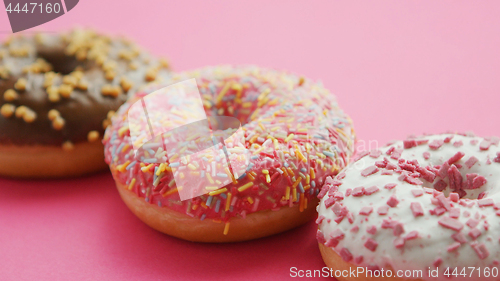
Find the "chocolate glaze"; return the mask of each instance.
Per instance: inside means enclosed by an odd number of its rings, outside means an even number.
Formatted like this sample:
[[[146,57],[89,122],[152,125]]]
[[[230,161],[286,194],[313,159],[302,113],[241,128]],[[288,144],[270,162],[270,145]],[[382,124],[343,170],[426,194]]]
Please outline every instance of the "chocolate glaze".
[[[9,73],[8,77],[0,78],[0,107],[7,103],[17,106],[25,105],[37,114],[36,120],[30,123],[26,122],[21,118],[0,116],[0,144],[29,145],[60,145],[68,140],[74,143],[86,141],[88,133],[95,130],[102,136],[104,132],[103,122],[107,117],[108,112],[117,110],[119,106],[125,102],[128,93],[133,92],[146,83],[145,75],[152,67],[156,67],[158,73],[157,77],[166,77],[170,75],[166,65],[157,60],[150,57],[147,53],[137,51],[137,47],[124,39],[113,39],[85,30],[74,30],[68,34],[47,36],[41,39],[33,37],[27,38],[15,38],[5,43],[0,48],[0,68],[7,69]],[[60,86],[63,82],[63,76],[72,72],[78,67],[84,72],[83,79],[88,82],[88,90],[82,90],[75,87],[69,98],[61,97],[59,101],[53,102],[49,100],[47,90],[43,85],[45,80],[44,73],[22,70],[27,66],[31,65],[39,58],[44,59],[58,75],[53,81],[53,85]],[[90,37],[83,41],[94,40],[106,41],[107,60],[116,63],[114,79],[108,81],[105,77],[105,71],[96,59],[90,59],[78,60],[75,55],[68,55],[68,47],[77,40],[82,43],[81,36]],[[107,84],[118,86],[123,77],[134,84],[132,88],[115,97],[102,95],[101,88]],[[19,95],[18,99],[11,101],[6,101],[3,96],[4,92],[9,89],[13,89],[16,82],[20,78],[25,78],[27,82],[25,91],[15,90]],[[61,130],[57,130],[52,127],[52,121],[48,119],[48,112],[52,109],[56,109],[65,121],[65,125]],[[12,55],[10,49],[29,48],[28,54],[24,56]],[[133,50],[138,54],[132,59],[126,59],[120,56],[120,52]],[[132,62],[136,65],[136,70],[129,67]]]

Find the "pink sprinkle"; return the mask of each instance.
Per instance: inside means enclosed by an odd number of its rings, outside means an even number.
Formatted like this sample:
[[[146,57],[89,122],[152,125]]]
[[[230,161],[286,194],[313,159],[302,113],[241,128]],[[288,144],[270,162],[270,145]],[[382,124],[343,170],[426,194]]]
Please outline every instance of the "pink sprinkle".
[[[369,155],[371,156],[369,157],[375,158],[379,158],[377,157],[381,156],[382,152],[379,150],[371,150]]]
[[[391,207],[396,207],[398,205],[399,201],[396,197],[395,195],[392,195],[388,200],[386,203]]]
[[[479,207],[483,207],[492,206],[494,205],[494,203],[493,199],[489,198],[484,199],[478,200],[478,203]]]
[[[387,206],[382,206],[377,209],[377,213],[380,215],[386,215],[388,213],[389,207]]]
[[[332,248],[337,246],[339,243],[339,241],[335,239],[329,239],[325,244],[325,246],[329,247],[333,247]]]
[[[342,240],[345,236],[344,232],[343,232],[339,229],[338,228],[334,230],[330,235],[331,238],[334,239],[338,240]]]
[[[344,261],[348,262],[352,260],[353,258],[353,256],[347,248],[342,248],[340,252],[340,255]]]
[[[365,195],[370,195],[380,190],[379,189],[379,188],[375,186],[371,186],[373,187],[366,188],[365,191]]]
[[[447,163],[449,162],[445,162],[441,167],[438,172],[438,174],[441,178],[445,178],[448,174],[448,171],[450,167],[450,164]]]
[[[467,242],[466,237],[460,232],[456,233],[454,233],[451,237],[456,241],[462,244]]]
[[[403,232],[404,234],[404,228],[402,223],[398,223],[394,226],[393,230],[393,234],[396,236],[400,236]]]
[[[382,170],[381,175],[393,175],[393,171],[387,170]]]
[[[347,197],[351,195],[352,191],[351,187],[350,189],[349,187],[347,190],[346,188],[346,192],[345,196]]]
[[[460,247],[461,244],[459,242],[455,242],[453,243],[449,246],[448,246],[447,250],[448,252],[452,252],[456,250]]]
[[[450,184],[451,189],[454,190],[460,189],[462,186],[462,176],[458,169],[455,165],[452,165],[448,171],[448,173]]]
[[[342,192],[335,192],[333,195],[334,198],[338,200],[340,200],[344,199],[344,196]]]
[[[476,145],[479,141],[476,139],[474,139],[469,142],[473,145]]]
[[[403,141],[404,147],[405,149],[409,149],[410,148],[415,147],[417,146],[417,142],[414,140],[405,140]]]
[[[345,217],[346,216],[341,216],[339,217],[338,217],[335,219],[334,220],[337,224],[341,224],[340,223]]]
[[[335,198],[331,197],[330,197],[324,201],[325,207],[328,208],[335,204]]]
[[[441,206],[447,210],[445,211],[449,211],[451,207],[451,205],[449,201],[448,201],[444,195],[444,194],[440,193],[436,198],[438,201],[440,206]]]
[[[460,208],[458,208],[452,207],[449,212],[449,216],[452,218],[456,218],[455,219],[459,217],[460,215]]]
[[[410,232],[406,235],[404,239],[407,240],[412,240],[418,238],[418,231],[412,231]]]
[[[362,176],[366,177],[375,173],[379,171],[379,169],[375,166],[371,166],[367,168],[362,171],[361,174]]]
[[[397,221],[393,221],[389,219],[385,219],[382,221],[381,228],[386,229],[393,229],[398,222]]]
[[[474,250],[480,259],[484,259],[489,256],[489,252],[484,244],[484,243],[479,244],[478,242],[471,242],[470,244],[471,246]]]
[[[447,186],[446,182],[442,180],[440,180],[433,185],[433,186],[435,190],[439,191],[443,191]]]
[[[442,140],[432,140],[434,141],[430,142],[428,146],[432,149],[436,150],[440,148],[444,143],[444,141]]]
[[[419,202],[412,202],[410,205],[410,207],[413,213],[414,217],[423,216],[424,214],[423,208]]]
[[[495,205],[493,206],[495,210],[500,210],[500,203],[495,203],[497,204],[493,204]]]
[[[394,245],[396,248],[400,248],[404,247],[405,241],[405,239],[401,237],[397,237],[394,241]]]
[[[352,213],[350,211],[347,215],[347,218],[350,224],[352,224],[354,222],[354,218]]]
[[[364,246],[368,249],[373,252],[375,251],[378,245],[378,243],[374,240],[370,238],[368,238],[365,243]]]
[[[394,164],[389,162],[390,163],[387,163],[386,169],[391,170],[395,170],[399,167],[398,166]]]
[[[459,147],[463,146],[463,142],[461,141],[457,141],[453,143],[454,147]]]
[[[411,191],[414,197],[418,197],[422,196],[424,192],[423,191],[422,189],[414,189]]]
[[[455,202],[455,203],[459,201],[459,197],[458,193],[453,192],[451,193],[450,193],[449,197],[451,201]]]
[[[449,143],[453,138],[453,136],[448,136],[450,137],[446,137],[444,140],[444,143]]]
[[[317,241],[323,244],[327,241],[326,240],[323,234],[320,230],[317,230],[316,237]]]
[[[375,162],[375,166],[377,166],[379,168],[385,168],[387,165],[387,163],[383,161],[377,161]]]
[[[479,200],[484,198],[487,194],[489,192],[483,191],[485,192],[482,192],[479,194],[477,199]]]
[[[438,258],[435,259],[433,263],[434,268],[435,267],[439,267],[442,263],[442,259],[438,257]]]
[[[326,218],[322,215],[319,215],[315,222],[317,223],[315,224],[321,224],[321,222]]]
[[[423,155],[424,159],[428,160],[430,157],[432,155],[428,152],[424,152]]]
[[[363,257],[362,255],[359,256],[354,259],[354,260],[356,264],[360,264],[362,263],[364,258]]]
[[[473,166],[479,161],[475,156],[471,156],[465,163],[465,166],[470,169]]]
[[[449,217],[443,217],[437,222],[443,227],[451,229],[455,231],[459,231],[463,228],[463,224],[459,221],[455,219],[453,219]]]
[[[397,186],[397,184],[393,183],[388,183],[390,184],[386,184],[384,187],[385,189],[389,189],[390,190]]]
[[[411,177],[410,178],[409,176],[405,178],[405,181],[413,185],[422,185],[423,183],[422,181],[417,178]]]
[[[431,214],[432,215],[440,216],[446,212],[446,209],[440,206],[438,208],[437,206],[434,210],[430,210],[432,211]]]
[[[482,234],[480,230],[477,228],[473,228],[473,229],[469,231],[468,235],[474,240],[476,240],[478,236],[479,237]]]
[[[485,177],[483,176],[477,176],[475,179],[474,177],[473,184],[472,188],[475,189],[479,188],[485,184],[486,184],[487,181]]]
[[[402,149],[396,149],[391,155],[390,157],[393,159],[398,159],[400,158],[403,151]]]
[[[462,159],[465,154],[464,153],[459,151],[460,152],[458,152],[447,161],[450,165],[455,163],[459,161],[461,159]]]
[[[417,167],[416,171],[420,173],[423,178],[427,181],[432,183],[435,180],[436,176],[434,173],[422,167]]]
[[[386,152],[387,155],[391,155],[395,149],[394,145],[393,147],[389,148]]]
[[[491,142],[486,140],[483,140],[480,144],[480,150],[488,150],[490,148],[491,144]]]
[[[350,232],[353,233],[357,233],[359,230],[359,226],[356,225],[350,229]]]
[[[373,235],[375,234],[377,230],[376,226],[372,225],[373,226],[369,226],[366,231],[368,231],[366,232]]]
[[[365,190],[364,187],[357,187],[355,188],[354,188],[352,192],[352,196],[356,197],[363,196],[365,194]]]
[[[369,206],[364,206],[366,207],[362,207],[359,213],[360,215],[364,215],[367,216],[371,214],[373,210],[373,207]]]
[[[470,218],[466,223],[466,225],[470,227],[470,228],[474,228],[478,225],[480,221],[476,219],[472,218]]]

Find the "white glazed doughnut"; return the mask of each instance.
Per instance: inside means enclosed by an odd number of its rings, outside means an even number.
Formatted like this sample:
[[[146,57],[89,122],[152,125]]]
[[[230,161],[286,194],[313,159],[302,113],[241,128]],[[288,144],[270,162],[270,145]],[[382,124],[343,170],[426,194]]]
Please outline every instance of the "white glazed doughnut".
[[[395,276],[398,270],[422,270],[423,274],[420,278],[433,280],[446,279],[446,269],[450,275],[455,268],[460,272],[469,267],[482,268],[498,268],[500,257],[499,239],[500,235],[500,161],[499,138],[482,138],[467,134],[444,134],[415,137],[394,143],[380,150],[363,153],[345,169],[334,178],[328,178],[318,196],[321,200],[318,210],[319,214],[317,222],[319,226],[317,236],[325,263],[331,268],[363,267],[372,270],[391,269]],[[427,277],[429,270],[438,269],[440,278]]]

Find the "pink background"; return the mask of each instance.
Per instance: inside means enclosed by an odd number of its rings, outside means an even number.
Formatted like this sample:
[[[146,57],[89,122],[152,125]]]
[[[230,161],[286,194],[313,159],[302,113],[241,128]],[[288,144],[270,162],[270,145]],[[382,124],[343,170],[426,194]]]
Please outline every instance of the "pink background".
[[[382,144],[387,141],[425,132],[438,133],[446,130],[473,131],[480,135],[500,135],[498,131],[500,92],[500,4],[495,1],[468,2],[464,1],[301,1],[254,1],[112,1],[82,0],[70,13],[38,28],[43,31],[55,31],[75,25],[93,26],[103,31],[128,35],[156,54],[169,57],[175,70],[185,70],[206,65],[225,63],[241,64],[248,63],[288,70],[321,80],[335,93],[346,112],[354,119],[359,138],[366,141],[373,140]],[[50,181],[25,181],[0,179],[0,280],[161,280],[199,279],[276,280],[289,278],[289,269],[293,266],[303,269],[320,269],[324,266],[314,238],[315,227],[313,223],[280,235],[244,243],[220,245],[191,243],[172,238],[150,229],[131,214],[119,198],[110,174],[101,174],[78,179]],[[5,11],[0,11],[0,38],[8,34],[10,29]]]

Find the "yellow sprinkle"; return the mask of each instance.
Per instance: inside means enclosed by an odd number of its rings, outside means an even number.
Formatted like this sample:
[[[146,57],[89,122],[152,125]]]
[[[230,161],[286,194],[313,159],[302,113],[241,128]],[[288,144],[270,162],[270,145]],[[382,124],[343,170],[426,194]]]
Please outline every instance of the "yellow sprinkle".
[[[248,197],[247,199],[250,204],[253,204],[254,202],[255,201],[251,198],[253,197]]]
[[[303,162],[307,162],[307,160],[304,155],[299,151],[301,150],[296,149],[295,152],[297,156],[298,154],[299,160],[300,158]]]
[[[287,170],[286,171],[285,167],[282,167],[281,169],[287,178],[289,176]]]
[[[149,172],[149,169],[155,164],[150,164],[146,166],[141,168],[142,172]]]
[[[118,131],[118,133],[120,137],[124,137],[123,136],[129,129],[129,127],[128,126],[125,126],[121,127]]]
[[[272,182],[271,181],[269,174],[266,174],[266,182],[268,183]]]
[[[210,194],[208,195],[212,196],[217,195],[222,193],[227,192],[227,188],[223,188],[221,189],[216,190],[208,193]]]
[[[258,124],[260,128],[264,131],[265,131],[265,127],[259,122]]]
[[[117,166],[117,170],[121,172],[125,172],[126,167],[130,164],[130,160],[129,160],[124,163],[125,164],[119,165]]]
[[[269,171],[265,169],[263,169],[262,172],[264,174],[269,174]]]
[[[192,170],[196,170],[197,169],[196,166],[194,166],[191,162],[189,165],[188,163],[188,168]]]
[[[311,179],[313,179],[314,181],[315,177],[315,174],[314,169],[311,168],[310,171],[310,175]]]
[[[304,190],[308,190],[310,187],[310,185],[306,185],[305,187],[304,185]]]
[[[274,143],[275,150],[278,150],[279,148],[279,144],[277,139],[273,139],[273,143]]]
[[[306,184],[309,184],[310,182],[310,176],[308,175],[306,175]]]
[[[132,178],[132,179],[128,187],[128,190],[132,190],[133,186],[135,185],[136,179],[137,178]]]
[[[230,206],[232,195],[230,191],[227,195],[226,203],[225,207],[225,211],[229,211],[230,207]]]
[[[214,182],[210,174],[208,173],[206,173],[207,178],[211,184],[214,184]]]
[[[288,172],[291,177],[295,176],[294,172],[293,171],[290,167],[287,167]]]
[[[285,199],[288,200],[289,200],[290,196],[290,186],[287,186],[286,188],[285,195]]]
[[[129,144],[125,144],[122,149],[121,151],[122,153],[126,151],[130,146]]]
[[[226,235],[228,234],[230,224],[231,223],[227,222],[226,221],[223,234]]]
[[[224,86],[222,90],[220,92],[216,99],[216,104],[221,104],[219,103],[223,100],[222,99],[229,89],[231,85],[230,81],[229,83],[228,81]]]
[[[256,180],[255,179],[255,178],[251,173],[247,173],[247,177],[252,181]]]
[[[175,189],[172,189],[166,192],[161,196],[165,197],[168,196],[178,191],[178,188],[173,188]]]
[[[284,141],[287,142],[288,142],[294,138],[294,134],[293,133],[289,135],[288,134],[287,139],[286,137]]]
[[[295,186],[292,190],[292,199],[294,202],[297,201],[297,194]]]
[[[239,187],[238,190],[240,192],[242,192],[247,189],[251,187],[252,185],[253,187],[253,182],[249,182],[245,184],[244,185]]]
[[[179,175],[180,179],[184,179],[185,176],[184,173],[180,172]]]

